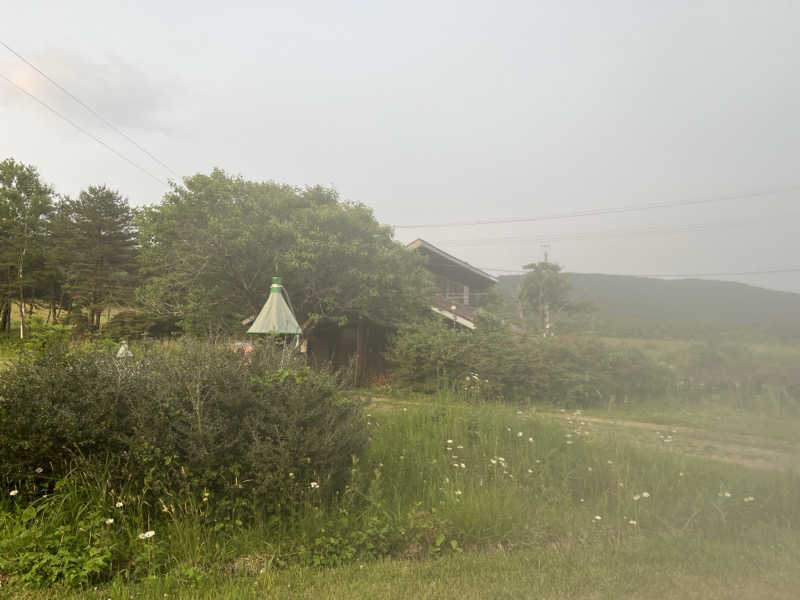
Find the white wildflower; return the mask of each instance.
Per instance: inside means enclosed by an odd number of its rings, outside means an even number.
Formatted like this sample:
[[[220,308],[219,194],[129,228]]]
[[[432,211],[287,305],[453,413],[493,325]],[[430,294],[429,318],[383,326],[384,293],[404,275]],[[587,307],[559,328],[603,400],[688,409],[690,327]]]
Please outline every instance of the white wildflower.
[[[448,439],[446,443],[449,445],[453,444],[453,440],[452,439]]]
[[[489,460],[492,465],[496,465],[497,464],[497,460],[493,458]]]
[[[110,525],[114,523],[114,519],[112,518],[108,518],[105,520],[105,524],[108,525]]]
[[[122,508],[124,505],[125,504],[121,501],[117,501],[115,505],[116,508]]]
[[[455,490],[454,494],[457,496],[463,495],[462,494],[461,490]]]
[[[150,530],[145,532],[138,535],[138,538],[142,540],[152,538],[155,534],[154,530]]]
[[[460,463],[460,467],[463,469],[467,468],[465,467],[467,466],[463,463]]]
[[[645,491],[641,493],[642,498],[649,498],[650,496],[649,492]]]
[[[602,517],[600,515],[596,515],[593,519],[594,521],[598,521],[602,520]]]
[[[632,496],[633,500],[636,501],[640,500],[641,496],[641,494],[637,493]]]
[[[729,498],[731,497],[731,493],[726,491],[723,495],[725,498]]]
[[[752,496],[748,496],[743,499],[743,501],[746,503],[752,502],[756,499]]]
[[[633,526],[635,526],[637,525],[637,521],[635,520],[629,520],[628,523]]]
[[[41,474],[43,472],[43,468],[39,467],[38,466],[35,470],[35,471],[37,474]]]
[[[315,489],[319,488],[319,483],[314,481],[313,481],[311,482],[310,483],[310,488]]]
[[[520,431],[517,433],[517,437],[523,437],[523,432]]]
[[[462,449],[465,447],[462,445],[458,445],[457,444],[456,449]]]
[[[19,493],[17,489],[16,489],[9,491],[9,495],[13,497],[14,496],[15,496]]]
[[[567,445],[571,445],[573,443],[572,440],[567,440],[566,443]]]

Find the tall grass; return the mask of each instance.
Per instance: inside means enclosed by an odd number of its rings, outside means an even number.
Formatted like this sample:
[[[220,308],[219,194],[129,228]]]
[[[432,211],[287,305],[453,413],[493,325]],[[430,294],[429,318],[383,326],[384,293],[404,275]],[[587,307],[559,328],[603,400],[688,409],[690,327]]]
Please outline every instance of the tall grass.
[[[674,551],[702,540],[719,540],[734,546],[784,536],[800,527],[800,477],[796,474],[763,473],[734,466],[634,448],[612,435],[594,440],[575,413],[571,423],[558,424],[529,410],[520,411],[506,405],[458,403],[443,396],[436,403],[408,406],[392,402],[367,408],[371,442],[365,458],[353,461],[350,483],[343,492],[329,495],[326,489],[310,487],[305,500],[282,518],[258,518],[258,506],[251,507],[254,517],[246,527],[236,520],[214,521],[207,508],[216,498],[164,498],[158,520],[147,520],[142,490],[110,490],[104,470],[115,468],[111,462],[93,470],[77,468],[43,495],[30,490],[0,499],[0,571],[22,583],[37,583],[37,578],[25,575],[35,560],[63,561],[65,568],[59,577],[42,576],[39,582],[68,581],[85,584],[113,577],[120,581],[167,572],[188,583],[201,579],[208,573],[263,575],[285,565],[333,566],[383,557],[416,558],[482,550],[510,552],[590,546],[613,549],[651,548],[663,543]],[[98,552],[97,564],[88,563],[87,552]],[[142,532],[156,531],[152,538],[140,539]]]

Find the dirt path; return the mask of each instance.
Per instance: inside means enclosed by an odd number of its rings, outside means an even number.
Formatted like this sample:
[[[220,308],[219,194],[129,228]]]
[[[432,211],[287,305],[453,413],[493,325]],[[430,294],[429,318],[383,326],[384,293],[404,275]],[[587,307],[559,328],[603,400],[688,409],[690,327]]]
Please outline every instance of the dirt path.
[[[638,445],[660,448],[664,450],[761,469],[782,471],[800,469],[800,445],[754,435],[728,433],[681,426],[674,426],[612,418],[606,418],[573,414],[550,414],[571,424],[576,424],[589,432],[622,434]]]

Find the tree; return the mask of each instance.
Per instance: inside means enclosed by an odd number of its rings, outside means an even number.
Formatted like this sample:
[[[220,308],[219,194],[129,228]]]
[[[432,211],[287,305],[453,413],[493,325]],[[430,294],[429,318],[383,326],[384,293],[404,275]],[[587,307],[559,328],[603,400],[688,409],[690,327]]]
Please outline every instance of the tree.
[[[0,162],[0,323],[6,331],[10,331],[11,306],[14,301],[18,304],[20,321],[20,338],[24,338],[26,329],[26,302],[32,305],[33,298],[29,297],[40,283],[41,267],[45,260],[45,248],[49,222],[53,212],[53,189],[41,182],[37,170],[32,166],[26,166],[10,158]]]
[[[352,318],[366,317],[379,322],[392,322],[414,311],[422,311],[429,280],[421,258],[392,239],[391,228],[379,224],[368,207],[340,201],[334,189],[319,187],[300,189],[271,182],[250,182],[215,169],[211,174],[186,178],[183,186],[174,185],[160,205],[146,208],[139,217],[142,268],[148,280],[138,291],[138,298],[154,315],[178,317],[186,331],[194,334],[233,331],[244,317],[256,314],[268,296],[271,276],[279,274],[291,295],[298,320],[306,331],[322,319],[333,319],[343,323]]]
[[[86,190],[81,192],[78,199],[67,203],[69,216],[69,248],[71,256],[69,267],[68,288],[77,306],[86,307],[89,330],[99,330],[101,313],[110,304],[123,304],[131,299],[136,269],[136,249],[137,243],[133,215],[127,201],[119,193],[104,186],[91,186]]]
[[[526,265],[522,268],[528,271],[522,279],[518,296],[519,318],[532,324],[545,336],[553,335],[552,326],[554,320],[563,313],[573,313],[586,309],[585,305],[572,301],[569,296],[570,285],[559,265],[546,260]]]

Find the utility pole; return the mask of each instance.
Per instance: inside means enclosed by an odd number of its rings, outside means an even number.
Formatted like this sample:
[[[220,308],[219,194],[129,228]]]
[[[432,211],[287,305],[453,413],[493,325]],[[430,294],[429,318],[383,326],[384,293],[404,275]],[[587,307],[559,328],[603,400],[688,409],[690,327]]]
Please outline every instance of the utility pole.
[[[547,266],[549,262],[548,252],[550,248],[550,244],[548,243],[541,244],[544,251],[544,268],[540,290],[540,316],[543,329],[543,337],[551,337],[553,334],[551,330],[549,303],[544,301],[546,296],[545,291],[545,285],[547,281],[548,271]]]

